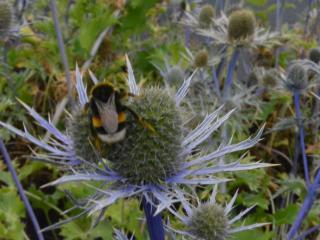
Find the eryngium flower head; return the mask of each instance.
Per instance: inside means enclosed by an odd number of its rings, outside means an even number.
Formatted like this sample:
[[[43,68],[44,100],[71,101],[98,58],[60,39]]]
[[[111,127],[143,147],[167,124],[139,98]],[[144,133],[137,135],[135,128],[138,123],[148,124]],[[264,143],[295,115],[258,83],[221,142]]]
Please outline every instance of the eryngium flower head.
[[[301,64],[299,63],[295,63],[288,67],[285,83],[288,89],[292,90],[293,91],[300,91],[306,89],[308,86],[308,76],[306,68]]]
[[[165,81],[166,79],[167,83],[174,86],[174,85],[181,84],[184,80],[184,73],[180,67],[178,66],[173,66],[166,71],[168,72],[164,75],[165,77]]]
[[[224,207],[216,203],[215,199],[217,191],[217,187],[215,186],[208,202],[203,203],[197,198],[198,205],[196,206],[191,205],[185,198],[182,198],[182,202],[183,211],[187,215],[182,215],[170,207],[169,209],[172,214],[182,221],[185,226],[185,230],[176,230],[169,226],[167,227],[171,230],[189,237],[192,239],[203,240],[224,240],[232,238],[232,234],[237,232],[249,230],[269,224],[267,223],[260,223],[244,226],[234,228],[232,226],[235,222],[239,220],[251,210],[254,206],[251,207],[239,213],[234,217],[230,219],[230,213],[233,208],[237,195],[237,191],[236,193],[228,204]]]
[[[201,8],[199,16],[199,25],[202,27],[206,27],[210,26],[210,25],[212,21],[213,16],[214,18],[214,11],[215,11],[212,5],[208,4],[206,4]]]
[[[245,9],[240,9],[242,10],[237,10],[231,13],[230,18],[229,16],[228,34],[230,42],[231,41],[241,40],[246,38],[250,38],[254,34],[256,22],[255,17],[252,11]]]
[[[188,224],[188,231],[193,235],[200,239],[213,240],[226,240],[229,235],[228,231],[229,229],[229,225],[227,216],[225,214],[224,209],[220,205],[207,203],[201,205],[193,211]]]
[[[309,59],[315,63],[318,64],[320,61],[320,49],[318,48],[314,48],[310,50],[309,53]]]
[[[194,61],[194,65],[199,68],[207,66],[208,62],[208,57],[209,59],[208,52],[204,49],[196,53],[195,59]]]
[[[173,175],[177,170],[182,159],[180,155],[182,148],[181,144],[183,133],[181,111],[170,94],[166,90],[156,87],[143,90],[137,98],[133,98],[127,105],[142,117],[141,118],[146,120],[154,130],[147,129],[140,123],[133,118],[133,116],[128,116],[128,125],[126,131],[127,137],[119,144],[115,144],[108,150],[108,158],[112,163],[112,168],[122,176],[126,178],[131,184],[152,183],[158,183],[162,182],[168,177]]]
[[[193,75],[186,80],[175,94],[168,90],[153,88],[140,89],[136,83],[131,65],[127,57],[128,81],[130,92],[135,96],[127,102],[142,117],[128,122],[126,138],[119,142],[109,145],[106,151],[100,151],[98,147],[89,153],[77,148],[89,148],[96,145],[88,139],[87,130],[90,126],[84,127],[87,123],[82,114],[78,112],[71,116],[79,125],[74,129],[69,127],[65,133],[58,130],[51,122],[46,120],[31,108],[23,104],[39,125],[52,134],[52,138],[46,142],[36,138],[29,133],[26,128],[22,131],[8,124],[0,122],[0,125],[5,127],[43,149],[49,153],[45,154],[35,153],[34,158],[64,166],[67,174],[45,186],[51,186],[71,182],[93,181],[102,183],[98,189],[96,185],[88,184],[96,191],[92,196],[76,201],[75,205],[80,207],[83,211],[79,216],[85,213],[93,214],[99,212],[103,212],[105,208],[119,199],[137,195],[143,198],[157,209],[156,215],[182,198],[180,185],[211,185],[229,180],[215,177],[212,175],[223,172],[248,170],[271,165],[260,163],[249,163],[243,164],[237,161],[226,164],[219,163],[216,159],[233,152],[250,148],[260,139],[263,127],[254,139],[248,139],[236,144],[224,144],[214,151],[201,151],[201,144],[208,140],[212,133],[228,119],[232,112],[220,117],[221,108],[206,116],[202,122],[193,130],[189,130],[183,127],[185,123],[179,106],[187,94]],[[89,99],[78,67],[76,71],[77,89],[79,97],[79,108],[85,110]],[[70,221],[69,219],[46,228],[46,230],[58,227],[63,223]],[[96,82],[96,77],[91,73],[92,79]],[[193,150],[197,148],[197,155]],[[104,150],[104,145],[99,147]],[[128,114],[129,119],[133,117]]]
[[[8,2],[9,1],[3,1],[1,0],[0,3],[0,36],[3,35],[5,35],[10,29],[13,19],[13,12],[11,7]]]
[[[262,82],[265,87],[269,88],[273,88],[277,86],[279,79],[280,79],[279,74],[276,69],[268,69],[264,74],[262,77]]]

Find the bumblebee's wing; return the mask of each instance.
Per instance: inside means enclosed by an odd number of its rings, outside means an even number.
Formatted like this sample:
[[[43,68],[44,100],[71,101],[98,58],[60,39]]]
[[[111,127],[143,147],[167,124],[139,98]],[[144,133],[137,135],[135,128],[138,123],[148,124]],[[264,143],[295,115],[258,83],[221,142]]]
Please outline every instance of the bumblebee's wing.
[[[111,94],[106,103],[99,100],[95,100],[96,105],[102,122],[103,127],[106,131],[106,132],[111,134],[116,132],[118,128],[118,115],[116,107],[115,98],[115,93]]]

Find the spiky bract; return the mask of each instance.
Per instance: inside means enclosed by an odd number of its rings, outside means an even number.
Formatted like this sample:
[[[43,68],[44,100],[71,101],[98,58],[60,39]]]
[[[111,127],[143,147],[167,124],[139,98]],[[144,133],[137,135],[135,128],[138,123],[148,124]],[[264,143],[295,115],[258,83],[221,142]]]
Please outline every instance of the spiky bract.
[[[240,9],[242,10],[237,10],[231,13],[230,17],[229,18],[228,33],[228,37],[230,41],[241,40],[250,37],[254,34],[256,21],[255,17],[252,11],[245,9]]]
[[[208,57],[209,59],[208,53],[205,49],[203,50],[201,50],[196,54],[194,62],[195,66],[199,68],[207,66],[208,62]]]
[[[300,63],[295,63],[289,67],[287,73],[287,77],[286,81],[289,88],[290,89],[296,91],[302,90],[307,88],[308,84],[308,77],[307,72],[303,65],[299,64]]]
[[[318,48],[314,48],[310,50],[309,55],[309,59],[315,63],[318,64],[320,61],[320,49]]]
[[[90,128],[90,123],[89,116],[79,107],[73,110],[72,116],[69,120],[68,123],[67,131],[72,141],[73,147],[77,156],[87,161],[92,162],[97,162],[98,157],[97,156],[97,152],[95,149],[94,142],[91,129]]]
[[[229,226],[228,219],[225,214],[224,209],[220,206],[216,204],[212,203],[201,204],[196,210],[195,208],[188,224],[188,231],[193,235],[200,239],[207,240],[224,240],[228,238],[229,234],[228,235]]]
[[[212,21],[212,19],[214,16],[214,11],[215,11],[212,5],[208,4],[206,4],[201,8],[199,16],[199,25],[203,27],[208,27]]]
[[[170,176],[176,172],[178,166],[181,162],[181,158],[179,155],[181,152],[182,124],[179,111],[173,98],[167,91],[159,88],[150,88],[144,90],[140,96],[132,99],[128,106],[139,115],[141,120],[137,120],[131,115],[128,116],[127,136],[121,143],[112,145],[108,153],[108,158],[112,163],[112,168],[123,177],[127,179],[129,183],[134,184],[161,183],[166,177]]]
[[[175,67],[170,68],[166,74],[165,77],[166,81],[171,85],[175,86],[176,85],[180,85],[184,80],[184,74],[181,68],[177,66],[173,66]]]
[[[13,13],[11,7],[7,1],[0,1],[0,35],[2,35],[8,32],[11,26],[13,19]]]

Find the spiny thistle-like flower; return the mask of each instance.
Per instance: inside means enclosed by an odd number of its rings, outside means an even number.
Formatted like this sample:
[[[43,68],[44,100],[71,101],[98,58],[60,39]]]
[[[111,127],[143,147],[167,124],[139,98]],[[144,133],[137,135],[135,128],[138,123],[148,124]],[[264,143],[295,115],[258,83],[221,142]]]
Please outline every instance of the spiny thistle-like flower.
[[[267,69],[262,67],[258,67],[253,69],[251,74],[255,79],[255,83],[253,84],[258,84],[263,87],[271,90],[272,89],[277,89],[281,81],[281,74],[277,69],[273,68]],[[251,86],[250,83],[249,86]]]
[[[229,234],[228,235],[229,226],[227,216],[225,216],[224,209],[220,205],[208,203],[205,203],[200,206],[194,210],[190,218],[187,229],[190,233],[198,238],[206,239],[211,240],[223,240],[227,238]]]
[[[18,1],[14,4],[13,5],[13,1],[4,0],[0,0],[0,35],[3,39],[7,41],[8,39],[11,40],[17,38],[19,35],[20,30],[23,25],[23,14],[28,5],[28,3],[27,2],[21,3],[23,1]]]
[[[178,66],[174,66],[170,68],[169,68],[167,72],[165,74],[165,79],[169,84],[175,86],[173,85],[181,84],[184,80],[185,79],[183,70]]]
[[[94,142],[89,140],[88,131],[90,124],[85,128],[87,116],[78,113],[71,116],[73,123],[77,118],[79,126],[74,130],[70,130],[70,126],[64,134],[56,128],[51,122],[44,119],[31,108],[24,104],[26,108],[39,125],[51,133],[53,137],[50,141],[46,142],[36,138],[29,133],[26,128],[22,131],[8,124],[0,122],[0,124],[20,136],[28,140],[49,153],[45,154],[35,153],[34,158],[64,166],[68,172],[63,176],[45,186],[52,186],[72,182],[94,181],[103,183],[100,188],[90,185],[96,191],[91,197],[81,200],[76,205],[85,211],[79,215],[86,213],[92,214],[103,211],[111,204],[119,199],[137,195],[156,208],[155,216],[175,202],[180,201],[180,195],[176,195],[180,184],[195,185],[217,184],[228,180],[215,177],[212,175],[223,172],[247,170],[270,166],[269,164],[259,163],[242,164],[238,161],[226,164],[218,163],[217,159],[229,153],[250,148],[259,141],[263,127],[254,138],[245,140],[239,143],[220,146],[217,150],[210,152],[202,152],[199,146],[209,138],[215,130],[228,119],[233,111],[219,118],[221,108],[206,116],[203,121],[191,132],[184,127],[183,109],[179,106],[187,93],[193,76],[189,77],[175,94],[168,90],[157,88],[140,89],[136,83],[131,65],[127,58],[128,82],[130,92],[136,96],[128,100],[128,104],[141,118],[145,124],[136,120],[129,113],[126,127],[127,133],[123,140],[107,146],[99,146],[106,151],[100,151],[95,146]],[[84,109],[89,100],[79,69],[76,69],[77,88],[79,99],[79,109]],[[66,220],[48,228],[54,228],[70,220]],[[152,130],[144,125],[148,125],[154,129]],[[193,150],[197,148],[197,155]],[[91,72],[91,77],[95,78]]]
[[[254,16],[249,10],[240,9],[231,13],[229,18],[222,12],[220,17],[213,19],[212,27],[209,29],[203,29],[192,27],[195,33],[205,37],[210,40],[216,46],[222,46],[230,45],[236,47],[240,46],[253,47],[261,46],[270,47],[277,46],[281,44],[281,39],[278,33],[274,32],[270,32],[262,27],[257,26]],[[187,15],[188,19],[183,22],[184,24],[192,26],[192,15]]]
[[[205,4],[201,9],[199,15],[199,25],[203,27],[209,27],[211,22],[212,22],[212,18],[214,17],[214,13],[215,11],[212,5],[208,4]]]
[[[9,5],[8,1],[3,1],[1,0],[0,3],[0,36],[2,35],[6,35],[10,29],[12,25],[13,21],[13,11],[10,4]]]
[[[255,17],[252,11],[245,9],[240,9],[242,10],[237,10],[231,13],[229,19],[228,32],[228,36],[230,41],[240,41],[244,39],[249,38],[250,39],[253,35],[255,30],[256,22]]]
[[[309,59],[315,63],[318,64],[320,61],[320,49],[318,48],[314,48],[310,50],[309,53]]]
[[[265,87],[270,88],[274,88],[278,85],[280,78],[278,71],[275,69],[269,69],[267,70],[266,70],[262,77],[262,82]]]
[[[187,215],[182,215],[177,211],[170,207],[169,209],[171,213],[184,223],[185,227],[184,230],[178,230],[174,229],[170,226],[167,227],[172,231],[186,236],[192,239],[207,240],[223,240],[232,239],[232,234],[242,231],[251,230],[251,229],[267,225],[269,223],[259,223],[245,226],[237,227],[231,227],[235,222],[239,220],[251,210],[254,206],[251,207],[241,212],[234,217],[230,219],[229,215],[232,209],[237,196],[237,191],[236,193],[228,204],[224,207],[216,203],[215,199],[217,191],[217,189],[215,186],[208,202],[202,203],[197,198],[198,205],[195,207],[190,204],[187,200],[182,197],[183,201],[182,200],[183,211]]]
[[[199,68],[207,66],[209,60],[209,56],[207,51],[204,49],[199,51],[196,54],[194,62],[194,65]]]
[[[306,68],[301,64],[297,63],[295,63],[288,68],[285,82],[288,89],[295,91],[300,91],[305,90],[308,86],[308,76]]]

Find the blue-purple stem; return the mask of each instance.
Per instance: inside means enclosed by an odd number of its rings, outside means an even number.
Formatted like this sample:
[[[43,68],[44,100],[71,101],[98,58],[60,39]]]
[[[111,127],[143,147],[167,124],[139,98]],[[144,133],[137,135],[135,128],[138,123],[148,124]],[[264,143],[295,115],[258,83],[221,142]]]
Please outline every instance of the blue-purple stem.
[[[300,143],[301,153],[303,160],[304,172],[305,178],[307,185],[308,189],[310,186],[310,179],[309,175],[307,158],[305,148],[305,142],[304,140],[305,136],[304,129],[301,116],[300,103],[300,92],[298,91],[294,91],[293,95],[294,99],[295,111],[299,129],[299,135]]]
[[[320,224],[317,225],[309,229],[300,235],[298,236],[296,240],[304,240],[306,237],[307,236],[320,229]]]
[[[295,236],[299,229],[304,219],[308,214],[312,206],[315,199],[316,199],[317,189],[319,187],[320,181],[320,172],[319,169],[312,185],[308,188],[308,193],[298,214],[298,215],[295,220],[288,233],[287,240],[291,240]]]
[[[221,96],[220,90],[220,86],[219,81],[216,70],[214,66],[212,66],[211,69],[212,73],[212,77],[215,89],[216,92],[219,97]]]
[[[239,49],[237,48],[235,48],[232,55],[230,62],[228,66],[227,72],[227,76],[225,82],[223,90],[223,95],[222,97],[224,101],[228,99],[231,86],[232,86],[234,70],[235,70],[236,65],[239,55]]]
[[[70,73],[69,68],[68,61],[64,44],[61,30],[58,18],[58,14],[57,10],[56,1],[54,0],[50,0],[50,6],[55,29],[57,37],[58,44],[62,61],[64,69],[67,82],[68,98],[68,102],[71,107],[75,106],[74,105],[74,101],[72,91],[72,85]]]
[[[147,224],[149,235],[151,240],[164,240],[165,238],[165,236],[163,224],[161,214],[154,216],[154,214],[156,210],[154,206],[152,206],[143,196],[142,202],[143,208],[145,213]]]
[[[24,190],[20,182],[16,172],[12,164],[11,160],[3,142],[3,141],[0,137],[0,151],[7,166],[9,171],[11,174],[17,188],[20,196],[26,208],[28,214],[31,220],[36,233],[38,238],[38,240],[44,240],[44,238],[40,230],[40,227],[36,217],[30,204],[24,192]]]

